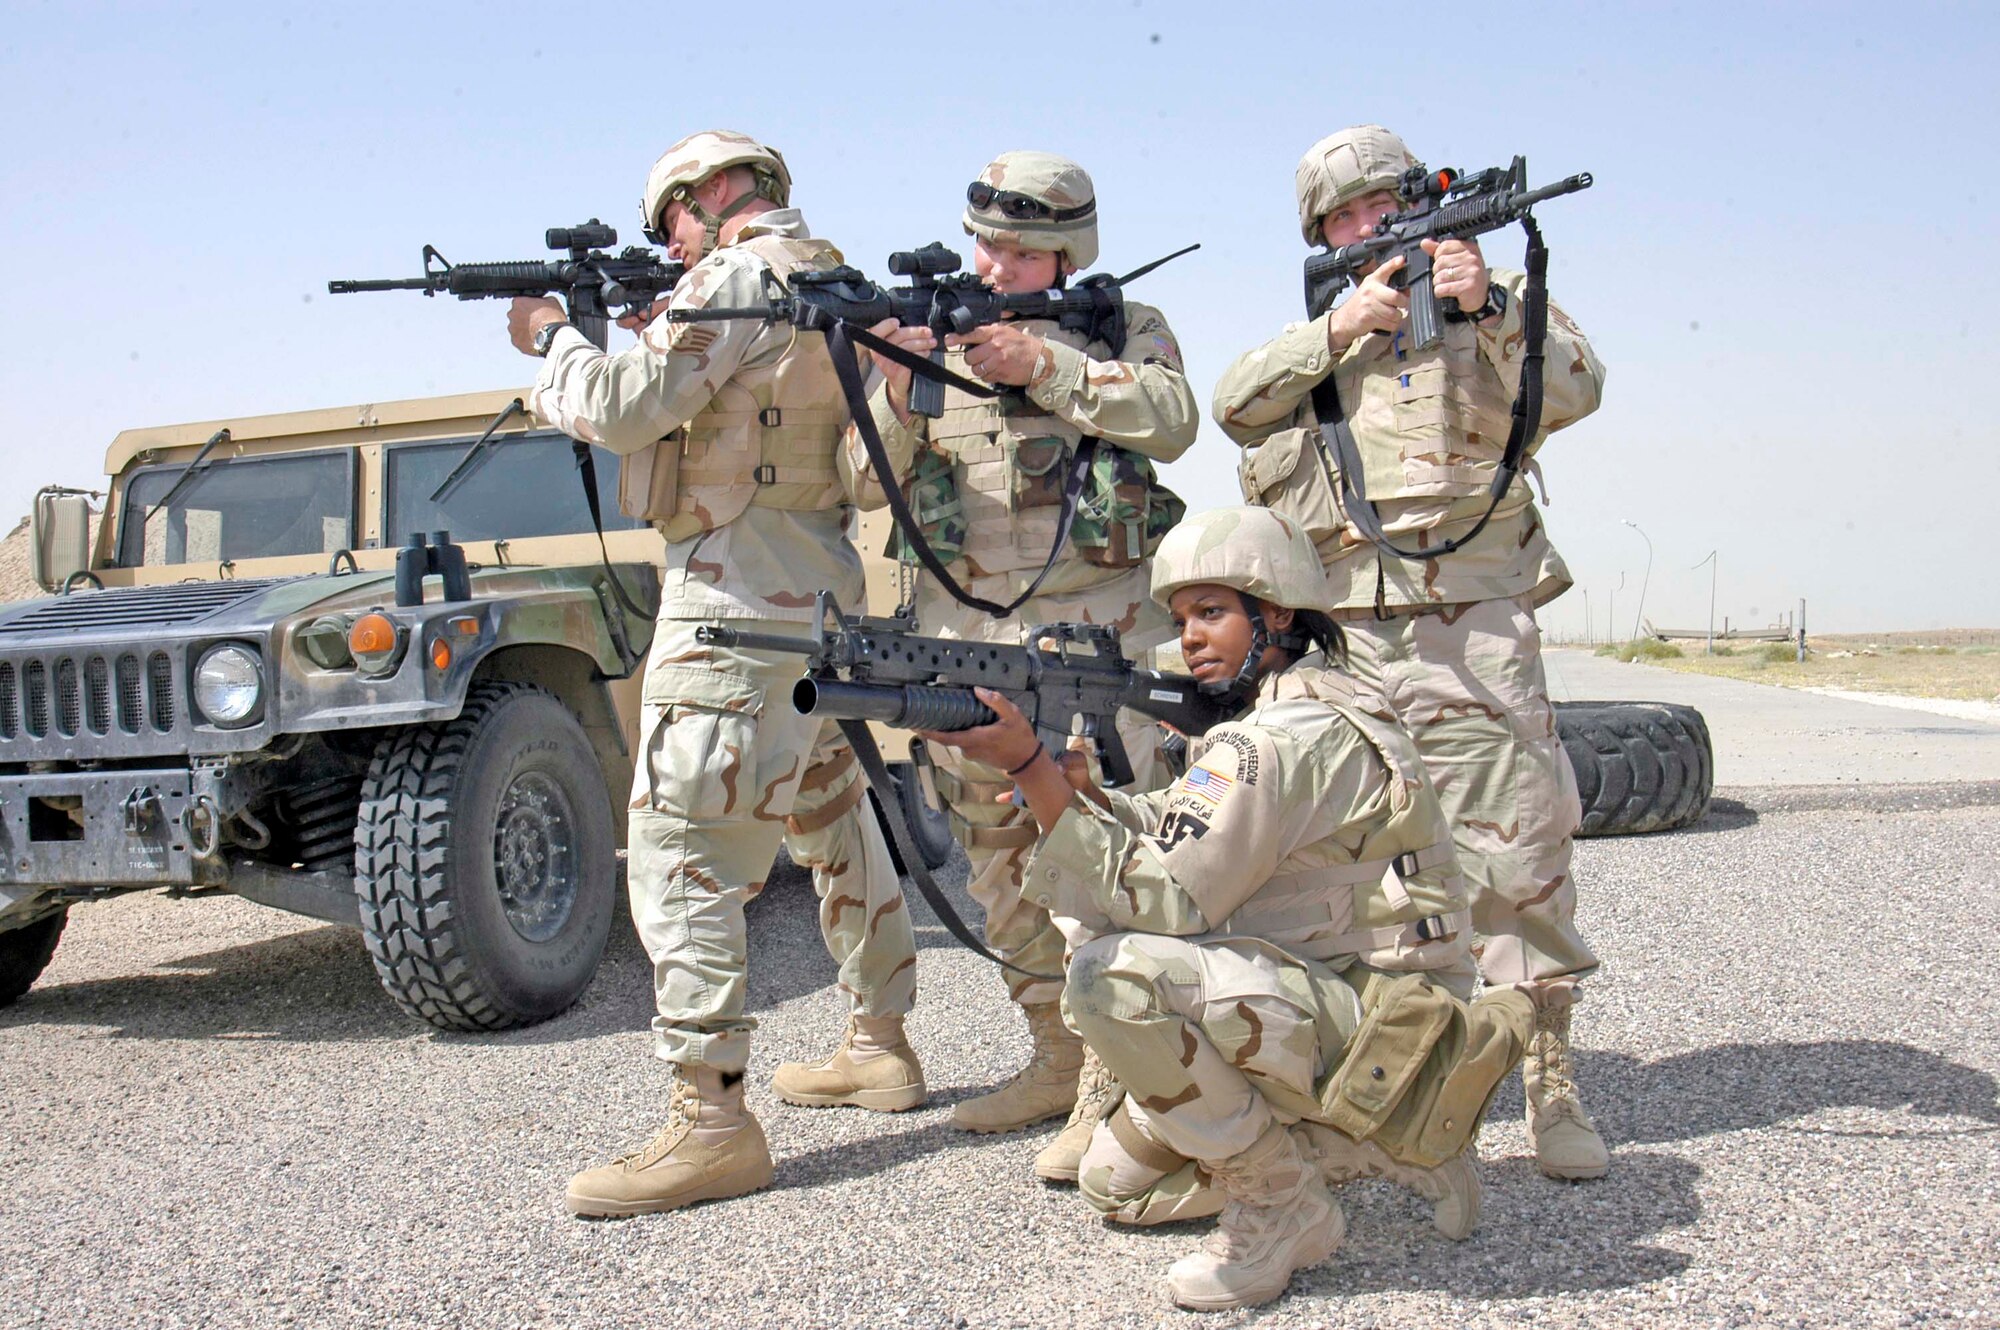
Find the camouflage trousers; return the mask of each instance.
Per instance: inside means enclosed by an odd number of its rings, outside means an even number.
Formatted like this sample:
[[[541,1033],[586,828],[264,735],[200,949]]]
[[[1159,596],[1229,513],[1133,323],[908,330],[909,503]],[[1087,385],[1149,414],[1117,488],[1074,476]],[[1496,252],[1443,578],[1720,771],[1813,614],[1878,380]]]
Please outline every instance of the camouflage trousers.
[[[740,1073],[746,1066],[753,1020],[744,1015],[746,956],[744,905],[760,891],[782,840],[794,861],[812,870],[822,933],[854,1011],[869,1016],[903,1015],[915,997],[915,947],[910,921],[883,835],[865,801],[865,780],[846,742],[829,722],[797,715],[788,699],[801,667],[796,656],[707,645],[695,641],[695,621],[661,619],[648,661],[628,833],[630,901],[636,929],[654,967],[657,1011],[653,1026],[656,1053],[669,1061]]]
[[[1069,1020],[1125,1088],[1128,1114],[1147,1136],[1190,1159],[1212,1161],[1231,1157],[1252,1145],[1275,1119],[1289,1124],[1317,1110],[1315,1086],[1328,1046],[1336,1058],[1362,1019],[1359,1001],[1340,980],[1317,981],[1305,965],[1273,945],[1252,938],[1196,939],[1123,932],[1082,943],[1073,956],[1065,998]],[[1092,1150],[1101,1160],[1106,1153],[1094,1139]]]
[[[1481,972],[1488,986],[1519,988],[1545,1007],[1573,1002],[1577,983],[1599,963],[1574,926],[1576,891],[1571,875],[1572,838],[1581,820],[1574,772],[1560,742],[1541,662],[1539,630],[1526,598],[1482,601],[1441,613],[1343,620],[1354,676],[1380,691],[1410,732],[1449,819],[1459,862],[1469,885]]]
[[[948,811],[954,835],[971,865],[967,891],[983,910],[986,943],[1000,957],[1033,973],[1062,975],[1066,945],[1064,935],[1047,911],[1022,896],[1025,867],[1039,838],[1035,822],[1026,809],[1002,801],[1015,787],[1003,771],[964,760],[957,750],[932,745],[940,796]],[[1148,597],[1146,564],[1102,584],[1075,593],[1038,595],[1023,605],[1011,619],[999,621],[949,602],[925,580],[918,605],[925,632],[962,639],[1024,643],[1030,626],[1058,622],[1118,623],[1127,640],[1127,654],[1140,653],[1143,661],[1163,631],[1164,618]],[[1136,794],[1162,788],[1170,781],[1157,724],[1135,712],[1120,711],[1116,724],[1135,776],[1125,791]],[[1013,1001],[1025,1006],[1056,1002],[1062,994],[1061,981],[1032,980],[1012,970],[1001,970]],[[1002,588],[988,589],[975,581],[974,589],[989,595],[1007,594]]]

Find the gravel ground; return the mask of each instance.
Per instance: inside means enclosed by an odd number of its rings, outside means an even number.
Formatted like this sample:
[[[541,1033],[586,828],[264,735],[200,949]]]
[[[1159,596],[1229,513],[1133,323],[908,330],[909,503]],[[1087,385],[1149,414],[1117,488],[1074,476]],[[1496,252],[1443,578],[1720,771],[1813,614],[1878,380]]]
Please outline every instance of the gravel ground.
[[[1202,1227],[1123,1233],[1029,1174],[1047,1131],[991,1139],[954,1132],[947,1110],[1016,1066],[1027,1042],[991,971],[931,926],[921,930],[924,999],[912,1024],[935,1094],[927,1108],[895,1117],[779,1105],[765,1089],[773,1066],[829,1046],[841,1020],[803,877],[783,872],[751,913],[757,1043],[750,1095],[779,1156],[776,1187],[753,1197],[613,1224],[572,1221],[560,1205],[565,1175],[649,1134],[660,1115],[664,1073],[647,1055],[648,969],[625,924],[584,1003],[550,1024],[501,1036],[444,1036],[408,1023],[380,992],[356,935],[236,901],[130,897],[78,910],[43,982],[0,1017],[0,1130],[9,1144],[0,1208],[0,1326],[147,1326],[1172,1325],[2000,1325],[2000,980],[1979,955],[2000,921],[2000,785],[1843,789],[1836,800],[1784,789],[1725,789],[1710,820],[1688,833],[1579,845],[1583,923],[1605,963],[1576,1022],[1585,1095],[1615,1152],[1611,1176],[1589,1185],[1545,1181],[1526,1156],[1518,1082],[1503,1092],[1482,1142],[1487,1219],[1468,1243],[1443,1242],[1415,1200],[1376,1183],[1346,1189],[1350,1243],[1269,1310],[1199,1319],[1165,1304],[1162,1274]]]

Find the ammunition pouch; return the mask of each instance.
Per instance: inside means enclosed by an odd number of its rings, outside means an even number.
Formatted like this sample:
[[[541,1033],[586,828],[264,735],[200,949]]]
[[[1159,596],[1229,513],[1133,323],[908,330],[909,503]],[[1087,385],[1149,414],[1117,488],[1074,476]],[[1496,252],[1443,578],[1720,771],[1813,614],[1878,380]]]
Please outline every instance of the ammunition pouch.
[[[1471,1003],[1463,1002],[1422,974],[1390,975],[1357,969],[1345,977],[1366,976],[1362,993],[1365,1016],[1340,1059],[1318,1086],[1319,1118],[1357,1141],[1373,1139],[1397,1162],[1432,1168],[1457,1156],[1470,1143],[1501,1080],[1519,1063],[1533,1030],[1534,1012],[1531,1000],[1514,989],[1486,993]]]
[[[1284,429],[1245,449],[1239,463],[1239,479],[1245,503],[1265,507],[1297,521],[1317,548],[1337,539],[1348,524],[1338,499],[1331,459],[1316,427]]]
[[[1150,458],[1110,444],[1101,444],[1093,460],[1069,539],[1079,558],[1089,563],[1113,569],[1131,568],[1155,552],[1163,536],[1185,516],[1186,504],[1160,483]]]
[[[963,503],[959,494],[951,459],[935,449],[925,448],[918,453],[903,487],[905,499],[921,533],[941,561],[950,562],[962,557],[967,532]],[[912,566],[919,562],[900,525],[891,522],[884,554]]]
[[[666,521],[675,514],[679,493],[679,473],[682,449],[679,437],[669,436],[625,456],[622,460],[618,484],[618,507],[626,516],[646,522]]]

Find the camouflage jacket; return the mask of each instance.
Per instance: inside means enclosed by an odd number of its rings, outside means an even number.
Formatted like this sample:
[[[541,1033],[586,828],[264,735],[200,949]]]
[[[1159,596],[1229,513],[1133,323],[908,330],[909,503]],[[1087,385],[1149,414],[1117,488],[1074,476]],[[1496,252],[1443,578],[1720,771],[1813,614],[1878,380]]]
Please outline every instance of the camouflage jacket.
[[[789,324],[769,325],[751,320],[690,324],[657,320],[642,331],[636,345],[614,356],[599,351],[578,331],[558,332],[528,402],[538,418],[573,436],[623,454],[634,453],[695,418],[740,368],[764,367],[790,354],[825,355],[820,338],[802,347]],[[862,602],[862,566],[849,538],[853,510],[845,505],[815,511],[752,506],[720,528],[668,544],[661,617],[681,619],[747,618],[807,622],[815,590],[832,589],[845,605]],[[671,308],[760,305],[769,300],[763,277],[769,266],[739,243],[759,234],[805,239],[810,233],[796,208],[764,212],[688,271],[672,293]]]
[[[1182,936],[1261,937],[1302,958],[1344,967],[1358,957],[1382,969],[1463,968],[1469,956],[1470,918],[1445,816],[1411,740],[1383,700],[1358,693],[1353,679],[1315,655],[1261,681],[1253,709],[1194,741],[1188,772],[1165,790],[1134,796],[1108,791],[1109,811],[1078,797],[1040,843],[1026,875],[1024,893],[1036,903],[1095,932],[1132,931]]]
[[[1469,532],[1487,506],[1486,488],[1506,439],[1506,424],[1521,373],[1524,273],[1494,270],[1491,278],[1513,297],[1498,326],[1447,323],[1445,344],[1430,356],[1415,361],[1403,350],[1409,325],[1395,335],[1369,334],[1335,357],[1329,347],[1330,314],[1288,326],[1277,338],[1237,359],[1222,376],[1213,395],[1213,416],[1224,431],[1246,449],[1256,449],[1284,430],[1317,428],[1309,393],[1328,374],[1337,375],[1341,398],[1387,536],[1405,550],[1439,544]],[[1335,607],[1350,610],[1476,601],[1528,595],[1539,605],[1570,586],[1569,572],[1549,542],[1525,474],[1517,480],[1478,539],[1450,555],[1415,563],[1380,551],[1355,528],[1336,517],[1337,534],[1318,540]],[[1542,430],[1530,446],[1597,409],[1605,372],[1576,323],[1551,303],[1546,341]],[[1264,503],[1257,479],[1246,466],[1245,500]]]

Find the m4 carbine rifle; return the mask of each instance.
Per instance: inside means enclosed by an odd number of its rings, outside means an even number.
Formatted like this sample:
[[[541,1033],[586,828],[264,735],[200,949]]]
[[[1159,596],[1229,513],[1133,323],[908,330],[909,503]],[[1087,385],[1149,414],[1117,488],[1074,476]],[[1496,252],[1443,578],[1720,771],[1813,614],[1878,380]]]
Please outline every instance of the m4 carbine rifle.
[[[892,274],[911,278],[909,286],[882,287],[851,266],[793,274],[788,291],[773,285],[767,305],[671,310],[664,316],[677,323],[753,319],[827,332],[836,324],[845,325],[852,340],[909,366],[916,375],[910,391],[910,411],[934,418],[943,410],[943,388],[946,381],[976,396],[993,397],[997,390],[937,369],[943,352],[934,352],[930,364],[865,333],[868,327],[890,317],[905,326],[926,326],[939,336],[960,334],[1007,319],[1046,319],[1122,350],[1126,333],[1123,287],[1171,260],[1200,247],[1193,244],[1120,277],[1095,273],[1066,288],[1006,295],[988,288],[976,274],[961,271],[961,256],[937,241],[916,250],[891,253],[887,264]]]
[[[629,246],[615,256],[604,251],[617,242],[617,231],[594,218],[579,226],[548,228],[544,239],[551,250],[568,250],[569,258],[453,265],[428,243],[423,248],[424,275],[408,279],[337,280],[327,283],[330,294],[417,289],[431,297],[444,292],[464,300],[558,295],[566,302],[570,322],[600,349],[606,349],[611,310],[622,307],[622,314],[646,314],[656,299],[671,292],[685,266],[642,246]]]
[[[996,715],[972,692],[975,685],[995,689],[1016,704],[1051,746],[1060,750],[1075,733],[1094,741],[1109,786],[1129,785],[1134,775],[1114,721],[1119,708],[1129,708],[1197,736],[1227,717],[1224,703],[1201,692],[1194,678],[1138,669],[1122,654],[1118,629],[1112,625],[1067,623],[1034,627],[1023,645],[918,636],[909,617],[847,618],[829,592],[820,592],[815,601],[816,637],[755,633],[714,624],[697,628],[697,639],[705,644],[802,654],[808,671],[793,688],[793,705],[802,714],[853,722],[872,720],[903,728],[951,731],[992,723]]]
[[[1412,350],[1427,351],[1440,341],[1444,314],[1434,292],[1431,257],[1422,250],[1422,241],[1466,240],[1520,222],[1531,227],[1530,209],[1541,201],[1591,187],[1592,174],[1580,173],[1533,191],[1526,189],[1525,157],[1516,156],[1508,168],[1491,168],[1466,177],[1449,168],[1433,172],[1420,163],[1404,172],[1397,190],[1403,209],[1384,217],[1372,236],[1306,260],[1304,273],[1307,314],[1314,319],[1326,312],[1350,282],[1360,282],[1363,269],[1401,255],[1406,265],[1393,276],[1392,285],[1410,295]],[[1531,229],[1531,244],[1539,241]]]
[[[1225,718],[1224,704],[1201,693],[1194,679],[1138,670],[1122,654],[1116,627],[1092,624],[1054,624],[1031,629],[1027,646],[917,636],[908,617],[847,619],[829,592],[815,598],[815,637],[755,633],[714,624],[697,628],[697,640],[707,644],[803,654],[808,672],[794,687],[793,704],[800,713],[835,718],[876,792],[909,875],[947,931],[977,954],[1034,979],[1059,981],[1063,976],[1030,972],[992,953],[964,922],[925,869],[864,719],[908,728],[961,730],[992,722],[996,716],[972,691],[975,684],[999,690],[1021,708],[1046,743],[1063,746],[1074,731],[1095,740],[1108,785],[1128,784],[1134,777],[1114,721],[1119,707],[1129,707],[1197,735]]]

